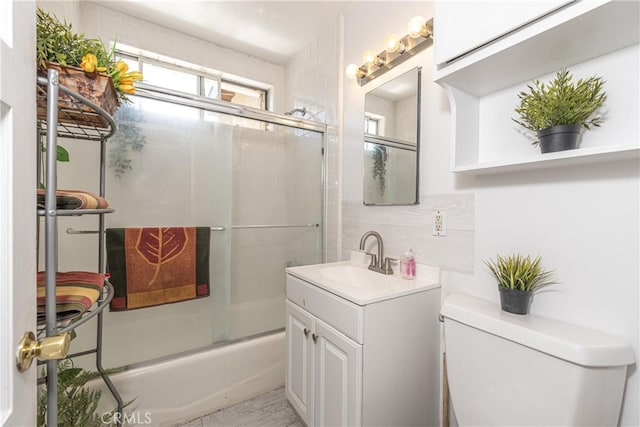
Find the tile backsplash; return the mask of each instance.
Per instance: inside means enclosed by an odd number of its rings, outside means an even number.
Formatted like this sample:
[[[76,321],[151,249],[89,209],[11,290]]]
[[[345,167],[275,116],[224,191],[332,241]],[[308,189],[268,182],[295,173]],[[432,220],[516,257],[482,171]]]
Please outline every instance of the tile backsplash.
[[[421,195],[419,205],[407,206],[366,206],[360,201],[342,201],[342,247],[343,258],[348,256],[350,250],[357,250],[362,235],[369,230],[374,230],[380,233],[384,240],[385,256],[399,257],[410,248],[416,256],[417,261],[451,271],[472,274],[474,269],[474,193],[455,193],[453,194]],[[447,236],[432,236],[433,213],[437,210],[446,211]]]

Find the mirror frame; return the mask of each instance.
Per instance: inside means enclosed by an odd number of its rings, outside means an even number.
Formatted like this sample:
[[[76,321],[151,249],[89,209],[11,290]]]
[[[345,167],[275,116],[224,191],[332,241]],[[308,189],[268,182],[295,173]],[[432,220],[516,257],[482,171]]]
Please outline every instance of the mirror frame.
[[[378,203],[365,201],[366,175],[363,169],[363,205],[368,206],[411,206],[419,204],[420,164],[421,132],[422,93],[421,89],[422,83],[422,66],[418,66],[408,70],[385,83],[379,87],[392,82],[397,78],[413,70],[417,70],[417,76],[416,99],[417,104],[416,119],[416,140],[415,151],[416,155],[415,184],[415,197],[413,201],[409,201],[405,203]],[[399,147],[409,144],[404,144],[400,141],[392,138],[386,138],[369,134],[363,133],[363,162],[364,160],[364,148],[367,143],[380,143],[377,141],[387,141],[389,147]],[[366,109],[366,95],[378,89],[375,88],[365,94],[365,111]]]

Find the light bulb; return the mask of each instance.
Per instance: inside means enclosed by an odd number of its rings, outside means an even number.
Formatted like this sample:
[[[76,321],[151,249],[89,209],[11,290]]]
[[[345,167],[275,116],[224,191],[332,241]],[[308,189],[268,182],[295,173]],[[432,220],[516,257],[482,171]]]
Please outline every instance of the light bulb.
[[[358,74],[359,68],[357,64],[349,64],[346,68],[345,73],[347,78],[351,80],[357,79],[356,78]]]
[[[393,33],[388,35],[387,35],[384,40],[384,44],[386,52],[392,53],[398,51],[400,48],[400,39],[398,35]]]
[[[363,53],[363,62],[367,65],[374,65],[377,54],[374,51],[370,50],[368,50]]]
[[[413,38],[417,38],[424,35],[424,30],[426,22],[425,18],[421,16],[415,16],[409,21],[408,26],[408,32],[409,36]]]

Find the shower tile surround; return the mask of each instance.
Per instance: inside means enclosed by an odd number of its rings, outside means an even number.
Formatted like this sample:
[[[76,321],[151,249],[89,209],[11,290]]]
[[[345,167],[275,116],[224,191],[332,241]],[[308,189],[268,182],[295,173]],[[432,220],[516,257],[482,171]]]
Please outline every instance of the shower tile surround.
[[[339,236],[340,186],[340,141],[341,113],[339,109],[340,101],[341,57],[342,17],[336,17],[322,32],[311,41],[307,47],[288,62],[285,68],[285,96],[287,108],[306,108],[309,113],[305,118],[327,123],[325,162],[325,202],[324,225],[325,229],[324,244],[325,262],[338,261]]]

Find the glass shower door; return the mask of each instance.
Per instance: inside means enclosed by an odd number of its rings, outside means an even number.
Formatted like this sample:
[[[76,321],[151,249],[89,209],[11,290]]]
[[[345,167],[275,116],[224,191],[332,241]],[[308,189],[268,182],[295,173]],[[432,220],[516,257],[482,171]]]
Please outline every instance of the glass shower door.
[[[242,338],[284,328],[285,267],[322,262],[323,208],[323,133],[228,115],[183,102],[135,96],[133,104],[122,107],[118,113],[119,131],[109,142],[106,195],[115,212],[106,217],[106,228],[207,226],[211,228],[210,265],[210,295],[202,298],[124,311],[105,311],[103,340],[105,367],[112,368],[136,364],[198,350]],[[95,238],[80,234],[64,235],[63,258],[74,260],[66,269],[90,269],[95,262]],[[97,168],[93,151],[71,141],[66,144],[74,156],[73,168]],[[81,328],[74,345],[79,352],[95,343],[95,328]],[[89,217],[80,219],[80,227],[90,230],[96,228]],[[70,181],[67,188],[84,188],[86,183]],[[68,177],[91,175],[83,172]]]
[[[230,339],[240,338],[282,328],[285,321],[285,268],[289,266],[322,263],[322,220],[323,188],[322,163],[323,135],[317,132],[300,130],[279,125],[268,125],[260,129],[248,126],[234,128],[232,170],[231,285],[229,315],[229,327]]]

